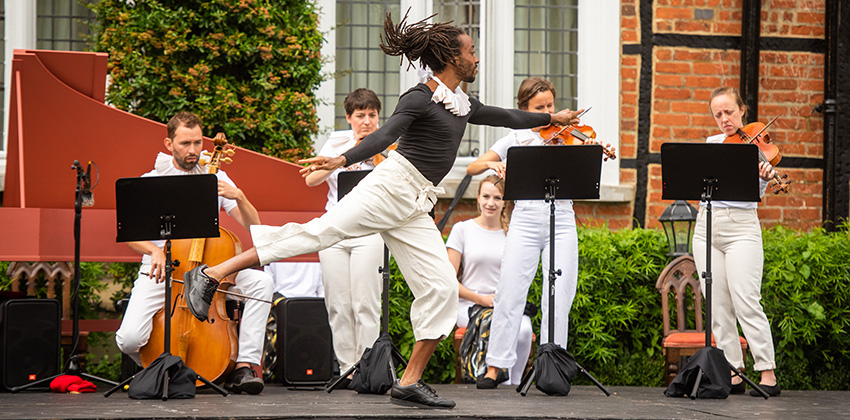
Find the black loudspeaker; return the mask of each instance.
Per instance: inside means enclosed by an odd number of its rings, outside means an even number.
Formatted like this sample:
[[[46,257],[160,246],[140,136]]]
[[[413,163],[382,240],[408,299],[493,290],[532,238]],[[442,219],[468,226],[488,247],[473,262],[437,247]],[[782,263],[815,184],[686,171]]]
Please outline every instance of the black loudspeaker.
[[[304,298],[283,298],[274,308],[277,321],[277,363],[275,369],[275,377],[285,385],[323,385],[332,378],[333,371],[332,364],[333,358],[332,339],[327,312],[323,298]]]
[[[60,303],[54,299],[11,299],[0,304],[0,386],[5,390],[59,374],[60,368]],[[50,384],[45,384],[45,390]]]

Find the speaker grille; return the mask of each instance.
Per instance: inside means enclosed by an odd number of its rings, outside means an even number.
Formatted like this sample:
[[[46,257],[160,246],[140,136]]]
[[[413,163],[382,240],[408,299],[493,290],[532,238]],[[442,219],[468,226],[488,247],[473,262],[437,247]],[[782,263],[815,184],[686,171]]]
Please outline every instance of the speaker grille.
[[[15,299],[4,302],[0,306],[0,359],[0,377],[3,387],[7,389],[59,374],[60,334],[60,318],[59,301],[52,299]]]
[[[278,364],[277,375],[285,384],[298,385],[323,385],[332,378],[333,370],[332,365],[333,353],[330,328],[326,309],[322,298],[289,298],[281,301],[275,308],[278,313]]]

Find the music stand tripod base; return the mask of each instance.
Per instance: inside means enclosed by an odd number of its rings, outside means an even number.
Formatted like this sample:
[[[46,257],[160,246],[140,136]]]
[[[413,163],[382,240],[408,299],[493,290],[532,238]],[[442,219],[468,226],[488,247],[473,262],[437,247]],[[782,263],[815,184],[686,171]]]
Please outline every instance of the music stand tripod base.
[[[217,178],[214,174],[129,178],[121,178],[116,181],[116,194],[117,242],[165,240],[165,254],[166,258],[164,311],[166,321],[164,325],[164,354],[170,354],[171,318],[171,274],[174,267],[180,263],[171,259],[171,239],[180,239],[214,237],[219,237]],[[200,375],[197,375],[197,379],[225,397],[230,393]],[[141,371],[104,393],[105,398],[131,382]],[[170,378],[166,374],[163,378],[163,389],[162,400],[168,400],[168,382]]]

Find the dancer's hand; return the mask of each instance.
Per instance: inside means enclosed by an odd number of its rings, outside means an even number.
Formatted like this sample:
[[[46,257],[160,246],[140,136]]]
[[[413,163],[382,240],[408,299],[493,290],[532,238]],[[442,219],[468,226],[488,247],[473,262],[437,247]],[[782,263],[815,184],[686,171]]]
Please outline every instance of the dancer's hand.
[[[551,123],[556,124],[563,126],[574,124],[578,124],[581,120],[577,117],[585,110],[570,111],[569,109],[565,109],[551,115]]]
[[[332,157],[318,156],[317,157],[299,160],[298,163],[303,164],[309,164],[299,171],[304,179],[311,173],[318,170],[325,170],[332,171],[345,165],[347,159],[343,156]]]

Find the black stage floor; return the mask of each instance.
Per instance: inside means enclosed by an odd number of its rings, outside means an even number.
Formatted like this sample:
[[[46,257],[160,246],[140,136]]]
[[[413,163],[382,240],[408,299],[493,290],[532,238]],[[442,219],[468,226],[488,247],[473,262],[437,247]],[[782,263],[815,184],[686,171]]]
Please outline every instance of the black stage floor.
[[[105,399],[102,392],[108,388],[102,385],[97,393],[81,394],[61,394],[46,392],[0,393],[0,418],[5,419],[302,419],[395,418],[502,419],[517,418],[554,419],[825,419],[835,420],[850,418],[850,392],[783,391],[781,396],[767,400],[746,395],[734,395],[724,400],[692,400],[685,398],[668,398],[663,395],[663,388],[608,387],[614,394],[608,398],[594,386],[576,386],[568,397],[549,397],[533,388],[525,398],[511,388],[503,386],[495,390],[478,390],[472,385],[435,385],[435,389],[441,395],[455,400],[458,406],[452,410],[426,410],[396,406],[390,403],[388,396],[360,395],[350,390],[337,390],[330,394],[323,391],[293,390],[277,385],[268,385],[260,396],[232,395],[227,397],[205,390],[199,392],[196,398],[187,400],[131,400],[126,393],[118,392]]]

